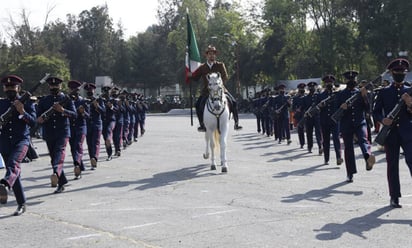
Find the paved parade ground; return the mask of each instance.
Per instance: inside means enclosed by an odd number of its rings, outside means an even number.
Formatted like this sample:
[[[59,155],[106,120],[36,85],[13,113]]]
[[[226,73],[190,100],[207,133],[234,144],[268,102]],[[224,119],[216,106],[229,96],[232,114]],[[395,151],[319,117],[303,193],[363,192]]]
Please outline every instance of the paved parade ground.
[[[323,165],[323,157],[319,156],[316,146],[311,154],[299,147],[296,133],[292,132],[292,144],[277,144],[274,139],[257,133],[254,115],[244,114],[240,116],[243,130],[234,132],[231,119],[227,153],[230,171],[226,174],[210,170],[209,160],[204,160],[202,156],[205,147],[204,134],[197,132],[197,120],[190,126],[190,115],[176,114],[164,114],[148,115],[146,134],[121,153],[121,157],[105,162],[107,155],[102,145],[97,169],[92,171],[86,154],[87,169],[80,180],[74,180],[70,149],[67,149],[65,171],[70,183],[62,194],[53,194],[49,178],[52,171],[44,142],[38,139],[33,140],[40,158],[30,163],[22,164],[22,179],[27,199],[27,212],[18,217],[11,216],[16,207],[15,197],[10,194],[8,204],[0,206],[0,247],[171,247],[218,248],[288,247],[411,247],[412,221],[412,181],[402,156],[400,166],[402,197],[399,202],[404,206],[400,209],[390,209],[384,154],[373,145],[377,161],[372,171],[366,171],[360,148],[356,147],[358,171],[352,183],[345,183],[346,175],[344,164],[337,167],[334,152],[329,165]]]

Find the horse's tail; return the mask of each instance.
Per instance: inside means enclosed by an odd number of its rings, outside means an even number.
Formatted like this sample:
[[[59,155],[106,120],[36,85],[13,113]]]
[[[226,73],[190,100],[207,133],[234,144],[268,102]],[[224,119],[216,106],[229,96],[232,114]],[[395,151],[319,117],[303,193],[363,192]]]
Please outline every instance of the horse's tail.
[[[215,154],[217,154],[220,150],[220,136],[221,136],[219,131],[217,128],[213,133],[214,145],[215,143],[214,150]]]

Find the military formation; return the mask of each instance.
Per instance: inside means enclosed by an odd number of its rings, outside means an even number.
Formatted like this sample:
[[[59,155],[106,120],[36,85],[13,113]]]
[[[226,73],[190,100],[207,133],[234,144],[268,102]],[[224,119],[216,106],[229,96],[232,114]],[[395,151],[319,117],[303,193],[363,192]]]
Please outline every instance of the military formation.
[[[85,142],[87,147],[91,170],[97,169],[100,156],[100,139],[104,139],[108,162],[114,157],[121,157],[121,151],[129,146],[145,133],[145,122],[148,105],[144,100],[144,96],[136,93],[129,93],[116,87],[102,87],[102,94],[95,96],[96,85],[92,83],[85,83],[75,80],[71,80],[67,82],[70,93],[62,93],[63,80],[53,76],[44,78],[44,83],[48,84],[50,94],[37,98],[32,97],[32,92],[25,92],[21,90],[23,79],[15,75],[8,75],[0,80],[6,97],[0,100],[0,153],[6,168],[5,176],[0,180],[0,204],[6,204],[8,199],[8,190],[13,190],[18,207],[13,215],[18,216],[26,211],[26,200],[21,179],[21,163],[36,157],[31,141],[33,135],[39,135],[46,143],[50,157],[51,169],[50,181],[55,194],[63,192],[68,181],[63,168],[66,152],[66,146],[69,144],[71,150],[75,180],[81,179],[82,171],[86,171],[83,154]],[[82,88],[86,93],[85,97],[80,95]],[[34,91],[38,84],[30,91]]]
[[[371,151],[373,133],[377,134],[376,141],[380,150],[385,151],[388,170],[387,174],[390,200],[390,206],[394,208],[401,208],[399,201],[401,194],[399,178],[399,168],[400,148],[402,148],[406,163],[412,176],[412,135],[410,131],[412,127],[412,90],[409,83],[404,81],[409,68],[409,61],[403,58],[392,60],[388,65],[385,72],[390,74],[394,81],[383,80],[383,74],[370,82],[364,80],[358,82],[358,72],[351,70],[342,73],[346,87],[340,90],[340,85],[334,75],[326,75],[321,79],[323,88],[315,82],[297,84],[297,88],[286,93],[284,84],[279,85],[272,90],[265,89],[257,93],[252,103],[257,122],[257,132],[269,137],[274,136],[275,141],[280,144],[284,142],[291,145],[290,133],[291,129],[296,129],[300,149],[307,149],[307,153],[312,153],[315,141],[317,147],[318,155],[323,156],[324,165],[330,164],[330,150],[332,146],[335,153],[335,160],[337,165],[345,164],[346,172],[346,182],[352,183],[357,170],[355,151],[355,145],[360,148],[361,154],[364,159],[366,171],[371,171],[375,163],[375,157]]]

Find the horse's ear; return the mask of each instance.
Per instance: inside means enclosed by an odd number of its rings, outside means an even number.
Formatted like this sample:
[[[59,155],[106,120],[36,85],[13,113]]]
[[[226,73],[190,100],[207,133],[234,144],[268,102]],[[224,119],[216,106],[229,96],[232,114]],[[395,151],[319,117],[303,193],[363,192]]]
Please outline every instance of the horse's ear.
[[[207,80],[210,80],[210,74],[207,74],[206,76]]]
[[[221,73],[219,72],[217,72],[219,78],[221,78]]]

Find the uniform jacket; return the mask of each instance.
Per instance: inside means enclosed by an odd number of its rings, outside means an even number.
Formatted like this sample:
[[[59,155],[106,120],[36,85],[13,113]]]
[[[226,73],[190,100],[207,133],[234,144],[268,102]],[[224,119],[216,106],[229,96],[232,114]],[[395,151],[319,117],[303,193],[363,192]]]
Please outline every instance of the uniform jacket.
[[[62,113],[57,112],[52,115],[50,119],[46,121],[42,124],[43,128],[43,139],[48,140],[53,140],[54,138],[71,137],[70,131],[70,127],[69,118],[77,118],[77,113],[73,101],[70,100],[64,107],[64,112]],[[66,95],[60,92],[57,96],[51,95],[46,96],[40,99],[38,106],[38,111],[37,115],[40,116],[45,112],[52,107],[55,102],[59,102],[63,101],[66,97]]]
[[[332,100],[327,101],[324,106],[321,107],[320,112],[320,123],[322,126],[326,125],[335,124],[335,123],[331,118],[331,116],[335,113],[338,108],[336,103],[336,99],[338,92],[328,91],[330,90],[324,90],[323,92],[319,94],[318,100],[318,104],[319,103],[324,100],[330,96],[332,97]]]
[[[411,89],[410,87],[403,86],[398,89],[393,84],[387,87],[386,87],[379,92],[377,96],[375,104],[373,110],[373,116],[376,121],[382,122],[382,119],[388,115],[399,101],[401,95]],[[407,111],[406,104],[401,109],[398,116],[395,120],[395,124],[398,128],[400,135],[403,140],[412,140],[412,114]]]
[[[340,121],[340,132],[350,131],[362,125],[366,125],[365,115],[370,109],[370,105],[368,99],[361,96],[359,96],[357,100],[350,106],[345,110],[342,118]],[[348,99],[355,94],[361,93],[358,88],[351,90],[347,88],[340,91],[336,97],[336,103],[338,107]]]
[[[27,101],[24,106],[25,112],[26,112],[22,117],[18,113],[13,116],[10,121],[0,128],[0,153],[3,153],[9,148],[13,145],[18,143],[22,141],[29,146],[30,138],[30,127],[34,127],[36,118],[36,113],[34,104],[30,101]],[[12,101],[8,99],[0,99],[0,115],[4,114],[8,110],[11,105]]]
[[[204,63],[193,73],[192,78],[196,81],[197,81],[201,78],[202,79],[201,94],[205,96],[209,95],[208,94],[208,81],[206,76],[211,73],[215,72],[219,72],[224,84],[228,79],[228,77],[225,65],[221,62],[216,61],[211,67],[206,63]]]

